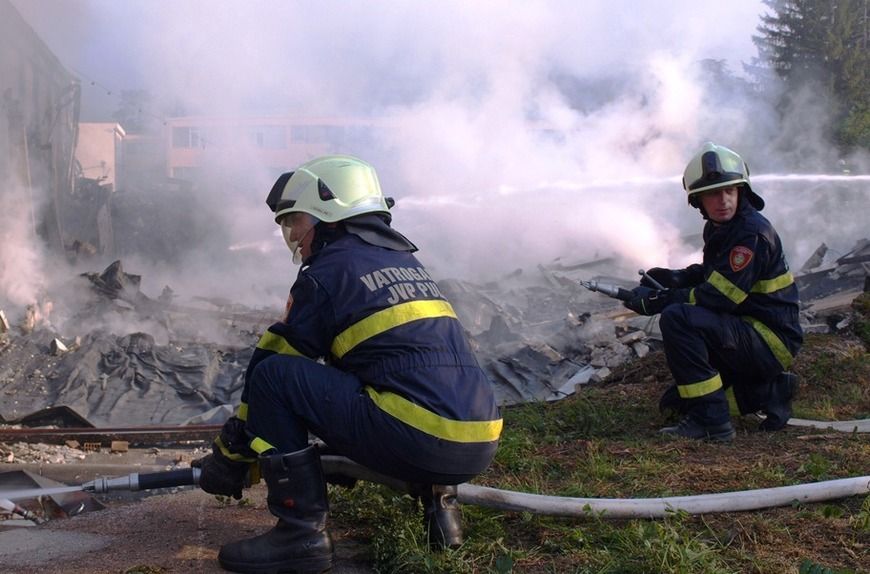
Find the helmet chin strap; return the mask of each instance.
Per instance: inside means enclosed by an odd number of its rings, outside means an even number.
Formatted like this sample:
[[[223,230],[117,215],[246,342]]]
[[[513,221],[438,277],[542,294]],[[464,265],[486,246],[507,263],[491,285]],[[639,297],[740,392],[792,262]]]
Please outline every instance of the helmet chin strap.
[[[302,245],[304,241],[309,234],[314,232],[316,224],[310,227],[297,242],[296,247],[293,251],[293,263],[297,265],[302,265],[303,261],[301,250],[302,250]]]
[[[301,251],[303,242],[310,232],[311,234],[317,225],[311,225],[305,233],[298,239],[294,241],[290,239],[292,232],[292,227],[282,224],[282,234],[287,245],[292,254],[293,263],[298,265],[302,263],[302,256]]]

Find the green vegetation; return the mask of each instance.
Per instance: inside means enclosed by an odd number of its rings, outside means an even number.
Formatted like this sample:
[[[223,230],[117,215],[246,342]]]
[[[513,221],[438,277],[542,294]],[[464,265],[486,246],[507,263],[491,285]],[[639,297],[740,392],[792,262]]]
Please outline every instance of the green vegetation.
[[[382,486],[361,482],[353,489],[331,487],[332,526],[337,535],[360,541],[376,571],[386,573],[717,573],[825,573],[870,572],[870,495],[749,512],[696,516],[676,513],[662,520],[615,520],[593,514],[583,518],[561,518],[463,505],[465,544],[457,550],[433,552],[426,545],[422,529],[422,512],[416,500]],[[576,497],[648,497],[710,493],[789,485],[869,474],[870,435],[791,427],[773,434],[760,432],[752,416],[734,419],[739,432],[734,444],[725,445],[661,438],[655,431],[667,421],[656,409],[658,397],[670,382],[661,352],[616,370],[607,384],[589,386],[576,396],[554,403],[529,404],[505,409],[505,431],[493,466],[474,483],[510,490]],[[870,417],[870,347],[862,334],[868,316],[865,297],[858,300],[851,334],[810,336],[794,368],[802,380],[795,408],[798,415],[841,420]]]
[[[863,343],[866,347],[870,348],[870,293],[863,293],[853,301],[852,306],[855,311],[854,318],[852,325],[852,329],[855,334]]]
[[[834,117],[830,135],[842,146],[870,148],[870,22],[870,11],[866,0],[764,0],[771,13],[762,16],[762,22],[754,39],[759,53],[759,61],[753,69],[759,77],[765,69],[770,69],[786,83],[786,88],[779,97],[782,108],[787,108],[789,99],[802,87],[810,86],[815,93],[827,95],[833,104]]]

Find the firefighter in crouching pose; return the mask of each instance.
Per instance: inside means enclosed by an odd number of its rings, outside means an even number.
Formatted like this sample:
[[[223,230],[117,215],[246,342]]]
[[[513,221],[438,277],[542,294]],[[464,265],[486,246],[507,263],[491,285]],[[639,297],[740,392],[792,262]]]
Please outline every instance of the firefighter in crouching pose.
[[[414,254],[417,247],[390,226],[392,200],[383,196],[374,168],[351,156],[325,156],[280,176],[266,199],[297,264],[303,265],[291,289],[286,318],[268,328],[255,347],[247,372],[239,411],[224,426],[209,455],[195,462],[202,470],[200,486],[209,493],[240,497],[250,465],[256,462],[268,488],[267,507],[278,519],[277,526],[260,536],[224,545],[218,555],[222,567],[237,572],[320,572],[331,568],[333,548],[326,524],[329,503],[318,449],[309,443],[309,432],[324,441],[331,451],[381,473],[419,486],[426,532],[433,547],[460,545],[462,538],[456,486],[485,471],[495,454],[502,425],[490,382],[477,362],[452,307]]]
[[[678,270],[651,268],[646,274],[666,289],[660,291],[645,276],[625,306],[646,316],[661,313],[660,322],[666,359],[676,384],[663,395],[660,408],[674,407],[684,415],[676,426],[662,428],[662,433],[690,438],[729,442],[734,436],[726,390],[731,386],[740,413],[763,412],[766,416],[760,428],[771,431],[781,429],[791,416],[791,402],[798,380],[787,370],[802,343],[798,291],[784,255],[781,242],[771,223],[759,213],[765,201],[751,188],[748,167],[738,154],[728,148],[707,142],[687,166],[682,180],[690,205],[698,209],[706,221],[704,232],[703,263]]]

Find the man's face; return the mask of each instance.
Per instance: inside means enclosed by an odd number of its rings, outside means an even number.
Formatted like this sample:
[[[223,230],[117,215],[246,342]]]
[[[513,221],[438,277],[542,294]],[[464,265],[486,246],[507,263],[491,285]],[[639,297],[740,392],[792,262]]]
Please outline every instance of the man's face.
[[[739,189],[736,185],[713,189],[701,193],[700,200],[703,207],[709,218],[715,223],[724,224],[731,220],[735,216],[739,198]]]
[[[311,253],[311,243],[313,239],[313,235],[312,231],[317,220],[308,214],[300,212],[293,212],[285,216],[280,223],[284,239],[294,256],[298,253],[303,262]]]

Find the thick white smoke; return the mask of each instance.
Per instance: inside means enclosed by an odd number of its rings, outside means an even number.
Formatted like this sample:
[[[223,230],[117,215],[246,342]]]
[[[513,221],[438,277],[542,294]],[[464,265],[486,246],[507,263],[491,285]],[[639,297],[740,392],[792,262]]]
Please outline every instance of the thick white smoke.
[[[11,181],[4,183],[0,182],[0,213],[2,217],[0,224],[0,309],[9,309],[6,314],[12,314],[14,309],[23,310],[24,306],[36,303],[45,286],[43,262],[43,245],[37,234],[35,213],[39,208],[34,203],[32,194],[26,188]]]
[[[706,139],[741,151],[756,173],[775,171],[795,158],[816,155],[815,169],[836,163],[827,144],[809,137],[794,156],[777,155],[802,122],[823,116],[816,102],[812,112],[780,115],[749,90],[740,67],[757,53],[751,39],[766,7],[761,0],[716,3],[681,0],[666,3],[541,1],[523,2],[307,2],[186,0],[174,3],[41,0],[14,0],[24,16],[70,68],[83,75],[84,118],[109,118],[120,88],[143,88],[190,114],[241,115],[280,113],[299,116],[374,117],[385,127],[373,149],[346,149],[376,164],[386,193],[398,199],[393,223],[421,247],[421,258],[441,276],[488,277],[559,257],[580,259],[619,254],[638,266],[687,264],[693,253],[679,238],[700,229],[701,217],[687,206],[679,181],[684,164]],[[243,165],[248,185],[208,183],[221,208],[214,223],[228,234],[206,258],[200,250],[179,268],[131,269],[149,279],[149,270],[163,282],[252,303],[277,298],[293,278],[286,253],[263,204],[267,166],[252,161]],[[273,252],[266,258],[223,256],[227,246],[272,246]],[[793,216],[815,198],[792,196],[787,211],[768,210]],[[803,229],[801,249],[811,253],[816,244]],[[819,225],[819,242],[826,239],[830,226]],[[798,237],[783,237],[792,246]]]

